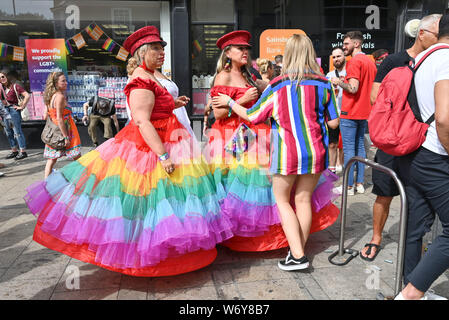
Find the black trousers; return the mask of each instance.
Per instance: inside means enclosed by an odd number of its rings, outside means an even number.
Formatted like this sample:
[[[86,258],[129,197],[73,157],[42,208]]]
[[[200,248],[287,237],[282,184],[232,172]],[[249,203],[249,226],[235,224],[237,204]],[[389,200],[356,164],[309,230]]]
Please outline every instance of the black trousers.
[[[405,186],[408,206],[408,219],[405,252],[404,269],[404,284],[412,283],[417,289],[424,292],[428,290],[432,284],[443,272],[449,268],[449,156],[440,155],[422,147],[412,154],[399,158],[399,175]],[[443,226],[442,234],[436,238],[426,253],[421,258],[423,236],[430,230],[435,218],[435,214],[437,214]]]

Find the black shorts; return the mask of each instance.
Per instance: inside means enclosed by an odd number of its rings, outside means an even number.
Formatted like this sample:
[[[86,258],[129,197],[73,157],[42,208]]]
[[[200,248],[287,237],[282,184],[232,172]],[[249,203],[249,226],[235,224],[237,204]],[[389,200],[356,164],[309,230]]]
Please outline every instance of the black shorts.
[[[338,126],[336,129],[333,129],[329,127],[328,129],[329,135],[329,143],[333,143],[338,144],[339,140],[339,138],[340,130]]]
[[[399,195],[399,190],[396,183],[393,178],[389,175],[385,173],[378,170],[372,169],[372,180],[374,186],[371,192],[379,196],[393,197]],[[379,149],[378,149],[375,156],[374,161],[398,173],[397,157],[388,154]]]

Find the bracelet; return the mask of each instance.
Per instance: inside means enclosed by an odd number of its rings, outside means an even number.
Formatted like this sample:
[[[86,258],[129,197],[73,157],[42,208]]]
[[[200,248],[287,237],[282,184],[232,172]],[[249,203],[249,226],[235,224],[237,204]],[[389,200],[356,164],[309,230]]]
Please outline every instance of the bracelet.
[[[164,161],[168,159],[169,158],[169,154],[166,152],[160,156],[159,157],[159,161]]]
[[[70,137],[66,136],[65,135],[64,140],[69,140],[69,138]]]
[[[232,113],[232,108],[235,103],[236,105],[236,101],[235,101],[231,98],[228,102],[229,109],[228,113],[228,117],[230,117]]]

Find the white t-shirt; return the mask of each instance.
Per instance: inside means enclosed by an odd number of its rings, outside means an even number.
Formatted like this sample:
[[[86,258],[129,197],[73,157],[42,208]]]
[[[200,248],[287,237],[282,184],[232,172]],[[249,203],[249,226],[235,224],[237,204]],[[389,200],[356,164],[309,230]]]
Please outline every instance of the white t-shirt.
[[[436,83],[441,80],[449,80],[449,49],[441,49],[428,56],[416,73],[414,80],[417,98],[421,115],[423,121],[427,121],[435,112],[435,105],[434,88]],[[437,134],[435,121],[433,121],[428,129],[426,139],[422,146],[431,151],[443,155],[447,155],[446,151],[440,142]],[[416,63],[430,50],[436,46],[443,45],[440,43],[432,46],[418,55],[415,59]]]
[[[338,94],[336,98],[337,102],[337,106],[339,114],[340,114],[341,110],[342,99],[343,95],[343,89],[341,88],[336,88],[340,90],[338,90]],[[336,77],[335,69],[326,74],[326,78],[329,79]],[[339,76],[347,77],[346,76],[346,70],[344,67],[343,69],[340,73],[339,71]]]

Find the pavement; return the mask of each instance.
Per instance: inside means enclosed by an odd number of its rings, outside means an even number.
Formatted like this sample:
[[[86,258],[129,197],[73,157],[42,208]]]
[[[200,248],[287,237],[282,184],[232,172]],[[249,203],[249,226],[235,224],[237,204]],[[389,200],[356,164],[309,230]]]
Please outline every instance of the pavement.
[[[258,253],[234,252],[218,245],[218,256],[212,264],[202,269],[186,274],[171,277],[145,278],[132,277],[87,264],[41,246],[32,240],[36,219],[29,211],[24,202],[25,188],[34,182],[43,179],[45,162],[42,149],[28,150],[29,157],[21,161],[1,160],[7,166],[0,170],[6,174],[0,178],[0,300],[287,300],[375,300],[379,293],[389,297],[394,294],[400,207],[398,196],[393,200],[389,216],[384,229],[382,249],[374,262],[368,262],[357,257],[344,266],[333,265],[327,260],[330,254],[338,250],[340,230],[340,220],[325,230],[310,235],[305,249],[312,266],[306,271],[286,272],[278,269],[277,262],[285,257],[287,249]],[[371,169],[366,169],[366,193],[348,196],[347,217],[345,232],[345,248],[360,250],[372,237],[372,208],[375,198],[371,191]],[[449,271],[445,271],[431,287],[436,293],[449,298]],[[55,164],[57,169],[69,161],[62,159]],[[0,159],[4,159],[9,150],[1,150]],[[375,150],[371,148],[368,158],[372,159]],[[341,198],[334,201],[340,209]],[[90,148],[83,148],[84,155]]]

